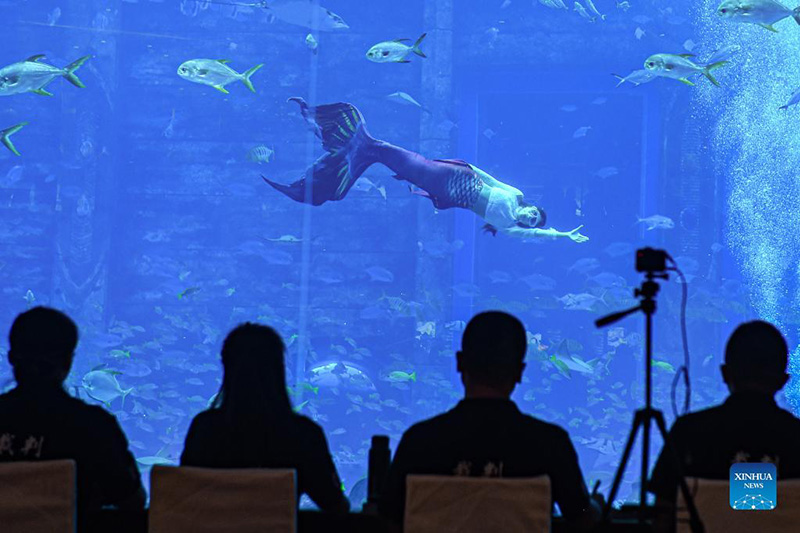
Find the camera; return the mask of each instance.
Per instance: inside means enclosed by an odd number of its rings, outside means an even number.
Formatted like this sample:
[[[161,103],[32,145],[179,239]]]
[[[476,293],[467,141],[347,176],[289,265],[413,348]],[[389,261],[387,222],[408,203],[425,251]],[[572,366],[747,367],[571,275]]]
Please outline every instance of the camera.
[[[636,268],[637,272],[647,273],[662,272],[667,271],[667,265],[666,265],[668,254],[664,251],[647,247],[636,251]]]

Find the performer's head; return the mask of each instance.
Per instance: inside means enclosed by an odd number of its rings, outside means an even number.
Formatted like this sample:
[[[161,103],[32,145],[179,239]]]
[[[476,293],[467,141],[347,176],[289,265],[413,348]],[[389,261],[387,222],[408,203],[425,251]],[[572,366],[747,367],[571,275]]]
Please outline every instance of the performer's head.
[[[729,339],[725,350],[725,364],[721,366],[723,378],[732,393],[744,391],[758,392],[773,395],[783,388],[789,378],[787,373],[788,349],[786,342],[780,331],[771,324],[763,321],[751,321],[739,325]]]
[[[517,223],[519,227],[528,228],[540,228],[545,226],[547,217],[546,213],[543,209],[533,205],[522,203],[517,212]]]

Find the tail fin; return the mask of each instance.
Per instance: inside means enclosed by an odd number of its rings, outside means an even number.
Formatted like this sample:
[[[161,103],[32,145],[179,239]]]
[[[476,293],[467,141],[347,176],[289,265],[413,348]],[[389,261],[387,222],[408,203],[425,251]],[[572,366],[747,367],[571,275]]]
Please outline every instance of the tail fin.
[[[124,409],[125,400],[128,395],[135,389],[132,388],[130,388],[126,390],[121,391],[123,392],[122,396],[122,400],[121,409]]]
[[[715,86],[720,87],[721,85],[711,73],[712,71],[725,65],[729,62],[727,61],[717,61],[719,62],[712,63],[706,66],[703,73]]]
[[[311,107],[301,98],[296,97],[288,100],[298,103],[302,115],[306,121],[314,124],[316,134],[322,139],[323,147],[328,153],[317,160],[306,172],[304,177],[289,185],[282,185],[263,177],[265,182],[296,201],[316,205],[332,200],[341,200],[367,168],[377,161],[371,148],[376,143],[366,130],[363,117],[356,107],[347,103],[340,103]]]
[[[24,126],[28,125],[28,122],[23,122],[0,132],[0,142],[8,148],[14,155],[19,156],[21,155],[14,145],[11,140],[11,136],[22,129]]]
[[[254,94],[256,91],[250,79],[253,74],[254,74],[264,66],[264,64],[258,64],[242,74],[242,81]]]
[[[79,78],[75,75],[75,71],[83,65],[92,56],[84,56],[65,67],[65,72],[64,76],[68,81],[74,85],[79,88],[85,88],[85,86]]]
[[[427,34],[428,33],[423,33],[417,40],[414,45],[413,44],[412,50],[415,54],[423,58],[428,58],[420,48],[422,41],[426,38]]]
[[[798,7],[793,10],[793,14],[792,16],[799,26],[800,24],[800,7]]]

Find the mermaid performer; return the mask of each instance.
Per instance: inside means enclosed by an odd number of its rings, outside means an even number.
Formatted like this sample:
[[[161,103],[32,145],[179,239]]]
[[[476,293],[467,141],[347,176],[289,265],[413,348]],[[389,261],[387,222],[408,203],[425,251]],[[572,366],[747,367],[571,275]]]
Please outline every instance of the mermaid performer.
[[[524,202],[522,191],[503,183],[476,167],[460,160],[430,160],[418,154],[373,138],[367,132],[364,118],[355,106],[345,103],[340,103],[311,107],[301,98],[290,98],[300,105],[301,114],[314,129],[327,153],[316,161],[306,172],[304,177],[289,185],[280,184],[263,177],[272,187],[298,202],[320,205],[326,201],[343,199],[359,177],[373,164],[380,163],[395,172],[395,178],[409,182],[421,190],[416,193],[430,198],[437,209],[462,208],[471,210],[486,222],[484,230],[493,234],[499,231],[509,235],[521,237],[567,237],[579,244],[589,239],[578,232],[582,226],[566,233],[553,228],[545,229],[546,214],[543,209]],[[305,189],[310,178],[311,184],[310,191]]]

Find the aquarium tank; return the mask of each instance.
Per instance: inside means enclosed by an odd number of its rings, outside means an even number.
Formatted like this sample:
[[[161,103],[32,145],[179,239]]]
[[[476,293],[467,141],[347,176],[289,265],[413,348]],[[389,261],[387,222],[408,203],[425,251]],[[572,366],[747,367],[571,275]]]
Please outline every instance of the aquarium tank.
[[[84,401],[104,406],[119,419],[145,478],[154,464],[177,464],[192,416],[209,407],[221,384],[220,348],[227,331],[247,320],[273,326],[286,341],[287,381],[294,409],[323,426],[346,492],[361,504],[371,435],[389,435],[393,449],[408,426],[453,407],[463,394],[454,358],[467,320],[481,310],[505,310],[521,318],[528,332],[527,369],[512,398],[523,411],[568,429],[588,484],[609,488],[636,410],[644,403],[644,317],[637,313],[603,329],[594,320],[638,304],[634,291],[645,279],[634,267],[637,248],[666,249],[680,270],[659,281],[653,343],[653,401],[671,423],[677,414],[715,404],[727,395],[719,373],[725,340],[738,322],[758,317],[777,322],[796,354],[800,296],[800,190],[799,29],[790,12],[762,25],[744,24],[719,9],[719,0],[403,0],[2,0],[0,48],[0,324],[7,328],[18,313],[41,304],[64,310],[80,325],[80,343],[66,388]],[[634,452],[618,498],[637,499],[640,453]],[[797,412],[797,388],[792,381],[778,401]],[[0,386],[14,387],[3,341]]]

